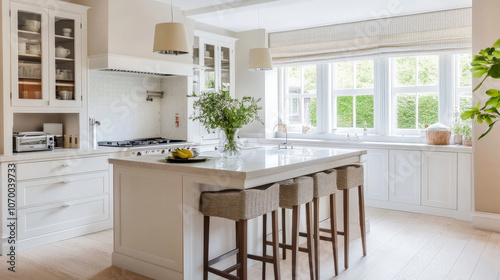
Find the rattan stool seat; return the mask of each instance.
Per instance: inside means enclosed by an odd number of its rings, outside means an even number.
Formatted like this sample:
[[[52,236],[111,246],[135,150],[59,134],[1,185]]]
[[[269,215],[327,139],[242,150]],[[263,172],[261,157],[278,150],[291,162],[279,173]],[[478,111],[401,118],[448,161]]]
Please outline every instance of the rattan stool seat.
[[[201,203],[200,210],[204,216],[211,216],[224,218],[236,221],[243,220],[249,220],[271,212],[279,208],[280,185],[276,183],[249,189],[241,190],[233,190],[210,192],[203,192],[201,195]]]

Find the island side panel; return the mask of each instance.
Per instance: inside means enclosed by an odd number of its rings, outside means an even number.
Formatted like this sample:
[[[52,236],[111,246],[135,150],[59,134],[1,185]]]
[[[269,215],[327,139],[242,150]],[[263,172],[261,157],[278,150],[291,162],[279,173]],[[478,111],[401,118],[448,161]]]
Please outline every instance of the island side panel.
[[[183,237],[182,176],[176,173],[137,167],[121,166],[114,164],[114,208],[115,212],[114,225],[114,252],[112,258],[113,265],[156,279],[183,279]]]

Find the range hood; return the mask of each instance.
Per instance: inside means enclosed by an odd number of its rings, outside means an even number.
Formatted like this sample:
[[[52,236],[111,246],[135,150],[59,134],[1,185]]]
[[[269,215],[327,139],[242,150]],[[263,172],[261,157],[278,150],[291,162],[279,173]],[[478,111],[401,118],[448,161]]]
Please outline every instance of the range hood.
[[[191,76],[193,68],[192,54],[178,55],[164,55],[153,53],[154,32],[156,24],[170,20],[170,5],[154,0],[74,0],[92,6],[88,13],[88,48],[89,70],[113,71],[164,76]],[[189,41],[192,46],[194,38],[194,21],[186,18],[181,10],[174,6],[173,9],[176,22],[183,22],[186,26]]]
[[[138,57],[120,55],[106,54],[102,55],[97,55],[89,56],[89,69],[94,70],[131,73],[162,76],[188,76],[192,75],[193,64],[144,58]]]

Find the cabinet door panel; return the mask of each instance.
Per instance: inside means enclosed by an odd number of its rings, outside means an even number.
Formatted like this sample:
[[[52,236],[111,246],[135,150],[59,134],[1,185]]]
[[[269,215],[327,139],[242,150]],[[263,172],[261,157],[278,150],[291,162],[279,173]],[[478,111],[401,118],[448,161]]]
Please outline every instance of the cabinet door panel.
[[[387,201],[388,199],[388,150],[369,149],[367,155],[367,160],[365,166],[365,197],[369,199],[373,199]]]
[[[422,152],[422,205],[452,209],[456,209],[457,205],[457,153],[435,152]]]
[[[420,170],[421,166],[421,151],[408,151],[390,150],[389,155],[389,200],[395,202],[419,205],[420,203],[420,178],[421,174]]]
[[[12,105],[17,106],[46,106],[48,103],[48,72],[49,74],[48,61],[49,50],[48,43],[48,11],[43,8],[12,2],[11,31],[13,42],[11,64],[12,90]]]

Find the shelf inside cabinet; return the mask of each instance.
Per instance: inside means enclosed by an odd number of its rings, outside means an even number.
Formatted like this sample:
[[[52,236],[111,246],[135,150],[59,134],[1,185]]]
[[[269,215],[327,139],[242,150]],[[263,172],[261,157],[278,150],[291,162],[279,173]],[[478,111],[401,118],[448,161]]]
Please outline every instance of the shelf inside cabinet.
[[[74,37],[71,37],[59,35],[55,35],[55,42],[58,43],[70,42],[74,40]]]
[[[39,38],[41,34],[40,32],[36,32],[23,30],[19,29],[18,32],[20,36],[21,34],[23,38],[26,38],[26,36],[34,37],[38,37]]]
[[[73,81],[61,81],[63,80],[59,81],[60,80],[56,81],[56,86],[69,87],[73,87],[75,86]]]
[[[55,59],[58,61],[74,61],[74,59],[72,58],[68,58],[56,57]]]
[[[19,58],[22,60],[38,62],[41,62],[41,55],[31,54],[27,54],[27,53],[25,54],[19,54]]]
[[[20,78],[18,84],[23,85],[41,85],[42,83],[41,79],[30,79]]]

